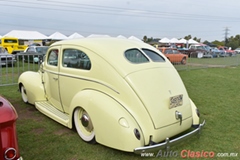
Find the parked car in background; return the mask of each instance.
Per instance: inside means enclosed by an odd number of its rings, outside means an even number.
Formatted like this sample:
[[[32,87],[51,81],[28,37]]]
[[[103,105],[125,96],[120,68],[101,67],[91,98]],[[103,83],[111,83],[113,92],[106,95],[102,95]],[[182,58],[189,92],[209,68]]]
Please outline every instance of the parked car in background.
[[[174,64],[178,63],[185,64],[187,63],[187,60],[188,56],[187,55],[182,53],[175,48],[169,48],[163,47],[158,49]]]
[[[202,58],[202,57],[206,51],[207,50],[205,50],[201,48],[195,47],[195,45],[191,45],[189,48],[181,49],[177,49],[182,53],[188,55],[188,57],[195,58]]]
[[[219,50],[217,49],[204,44],[200,44],[203,46],[204,46],[205,50],[207,50],[207,54],[205,54],[204,53],[203,58],[215,58],[219,57]]]
[[[220,55],[224,52],[220,50],[216,47],[212,47],[212,51],[215,53],[215,57],[220,57]]]
[[[240,48],[236,48],[234,51],[238,54],[240,54]]]
[[[233,50],[232,50],[225,46],[221,46],[217,48],[223,52],[220,54],[220,57],[226,57],[231,56],[229,57],[234,56],[236,56],[236,52]]]
[[[1,37],[0,40],[0,47],[2,47],[6,49],[9,54],[16,54],[25,50],[27,46],[20,43],[23,43],[23,41],[18,39],[19,38],[5,36],[3,37]]]
[[[37,63],[41,60],[43,60],[43,58],[47,51],[49,47],[47,46],[29,46],[29,48],[28,46],[24,52],[22,52],[18,53],[18,55],[21,61],[22,59],[26,62]]]
[[[197,53],[197,57],[200,58],[211,58],[218,57],[216,52],[214,52],[210,46],[203,44],[192,44],[194,45],[190,45],[189,50],[189,52],[195,53],[195,52]]]
[[[16,121],[18,117],[17,113],[15,109],[12,105],[11,103],[1,96],[0,97],[0,159],[3,160],[22,160],[22,156],[21,158],[20,155],[17,138],[16,123]]]
[[[32,52],[46,54],[47,50],[48,50],[49,46],[29,46],[29,48],[28,46],[24,52]]]
[[[37,43],[33,43],[28,46],[41,46],[41,44]]]
[[[5,48],[1,47],[0,48],[0,66],[14,66],[16,62],[15,55],[9,54],[6,50]]]
[[[53,43],[48,50],[44,61],[41,65],[39,72],[28,71],[21,74],[18,81],[20,91],[24,102],[35,105],[38,110],[61,124],[71,129],[74,125],[79,135],[83,141],[91,143],[97,142],[106,146],[125,151],[138,153],[147,152],[153,149],[165,148],[198,133],[201,129],[205,121],[201,124],[198,110],[193,102],[189,97],[184,85],[174,66],[170,62],[159,50],[145,43],[140,42],[127,39],[113,38],[86,38],[61,41]]]

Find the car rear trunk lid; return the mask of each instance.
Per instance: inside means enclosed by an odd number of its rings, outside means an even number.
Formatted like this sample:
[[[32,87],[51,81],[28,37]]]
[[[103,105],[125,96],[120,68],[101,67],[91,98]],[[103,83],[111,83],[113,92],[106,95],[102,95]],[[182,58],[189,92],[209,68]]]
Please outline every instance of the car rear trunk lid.
[[[192,116],[191,106],[190,105],[190,101],[187,92],[183,83],[180,77],[177,72],[174,68],[153,68],[144,70],[134,72],[126,76],[125,78],[141,100],[143,104],[148,112],[151,118],[156,129],[164,127],[177,123],[183,125],[184,120]],[[177,114],[181,113],[182,117],[183,118],[179,118]],[[171,98],[172,103],[169,102]]]

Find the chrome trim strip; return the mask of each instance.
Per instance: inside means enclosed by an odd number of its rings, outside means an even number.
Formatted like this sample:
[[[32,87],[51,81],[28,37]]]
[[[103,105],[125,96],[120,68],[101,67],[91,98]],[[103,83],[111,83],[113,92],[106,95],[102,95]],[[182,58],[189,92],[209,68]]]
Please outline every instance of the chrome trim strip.
[[[146,152],[150,152],[155,150],[156,152],[156,149],[163,149],[161,148],[169,149],[172,145],[180,142],[193,136],[193,135],[200,134],[200,132],[202,129],[202,128],[205,124],[205,119],[202,124],[199,124],[198,128],[194,129],[194,130],[183,135],[174,139],[170,140],[168,139],[170,138],[166,138],[165,141],[166,142],[161,143],[148,146],[140,147],[134,149],[134,153],[139,154]]]
[[[118,91],[109,86],[105,84],[94,80],[83,78],[78,77],[74,76],[66,75],[68,74],[63,74],[59,73],[46,70],[42,70],[45,72],[51,73],[56,75],[68,77],[78,79],[87,81],[99,84],[104,86],[112,90],[118,94],[120,94]]]

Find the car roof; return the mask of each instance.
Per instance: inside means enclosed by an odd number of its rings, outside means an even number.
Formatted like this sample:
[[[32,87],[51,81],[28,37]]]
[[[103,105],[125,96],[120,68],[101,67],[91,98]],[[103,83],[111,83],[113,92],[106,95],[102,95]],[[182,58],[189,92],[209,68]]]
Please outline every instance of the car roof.
[[[205,44],[193,44],[190,46],[208,46]]]
[[[46,48],[50,46],[48,46],[28,46],[28,48]]]
[[[113,44],[116,44],[121,46],[120,43],[122,43],[125,47],[126,43],[128,46],[131,45],[137,45],[137,44],[142,46],[143,45],[149,45],[141,41],[126,39],[110,37],[104,37],[102,38],[87,38],[75,39],[71,39],[59,41],[52,44],[51,47],[52,45],[67,44],[84,44],[84,46],[91,46],[91,47],[95,46],[99,46],[106,45],[110,46]],[[110,43],[111,45],[109,45]]]
[[[126,39],[118,38],[106,37],[108,38],[87,38],[77,39],[65,40],[53,43],[51,46],[64,45],[74,45],[81,46],[90,50],[96,54],[104,59],[116,69],[124,76],[132,72],[135,72],[139,70],[143,70],[148,68],[159,67],[159,63],[148,63],[134,64],[130,62],[126,59],[124,55],[125,51],[131,49],[135,48],[140,49],[144,48],[145,49],[149,49],[154,51],[161,55],[163,57],[165,57],[159,50],[152,46],[146,43],[135,40]],[[168,65],[168,62],[164,63],[160,63],[163,65]]]
[[[170,50],[177,50],[177,48],[164,47],[160,47],[159,49]]]

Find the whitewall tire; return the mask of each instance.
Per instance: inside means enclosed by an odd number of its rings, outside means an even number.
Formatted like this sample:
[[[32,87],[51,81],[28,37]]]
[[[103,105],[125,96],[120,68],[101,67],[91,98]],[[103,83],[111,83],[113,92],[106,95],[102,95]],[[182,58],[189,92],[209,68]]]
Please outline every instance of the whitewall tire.
[[[75,127],[79,135],[85,142],[92,143],[96,143],[95,138],[94,128],[90,117],[88,113],[82,108],[76,108],[74,112],[74,121]]]
[[[21,91],[22,99],[25,103],[29,103],[28,102],[27,92],[24,86],[22,85],[21,87]]]

